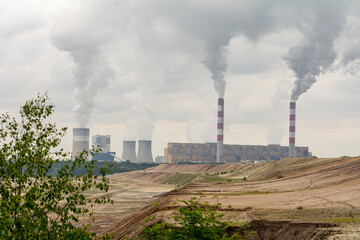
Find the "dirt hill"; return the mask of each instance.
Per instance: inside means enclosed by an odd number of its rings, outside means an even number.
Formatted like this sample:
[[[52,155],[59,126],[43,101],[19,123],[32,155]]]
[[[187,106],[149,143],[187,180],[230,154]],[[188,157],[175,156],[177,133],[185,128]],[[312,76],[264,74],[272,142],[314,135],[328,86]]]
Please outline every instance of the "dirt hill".
[[[157,201],[161,204],[155,209],[149,205],[126,217],[106,231],[115,234],[116,239],[122,239],[127,234],[133,235],[140,230],[146,217],[155,213],[163,213],[163,220],[167,220],[166,216],[170,216],[174,210],[172,203],[179,199],[188,199],[201,191],[203,195],[207,196],[206,201],[219,201],[225,206],[231,203],[231,211],[227,211],[225,216],[233,222],[236,226],[248,221],[257,232],[253,239],[308,239],[355,239],[360,238],[360,200],[360,157],[345,158],[317,159],[285,159],[275,162],[251,164],[236,164],[230,165],[208,164],[184,165],[161,165],[147,170],[121,174],[111,177],[117,179],[141,182],[168,183],[176,185],[185,185],[162,195]]]

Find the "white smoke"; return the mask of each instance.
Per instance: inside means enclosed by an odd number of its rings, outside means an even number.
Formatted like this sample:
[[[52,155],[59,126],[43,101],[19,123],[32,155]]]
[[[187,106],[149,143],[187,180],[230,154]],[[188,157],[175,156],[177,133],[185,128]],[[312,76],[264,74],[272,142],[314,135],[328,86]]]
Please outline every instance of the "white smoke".
[[[98,20],[92,17],[92,12],[88,9],[73,12],[72,17],[77,16],[70,21],[67,16],[63,16],[52,29],[51,36],[52,42],[55,47],[62,51],[68,52],[71,57],[72,62],[70,66],[73,74],[75,85],[74,95],[77,101],[73,109],[75,111],[79,127],[87,127],[93,111],[96,105],[98,95],[100,90],[106,88],[110,80],[114,77],[114,73],[102,51],[103,46],[106,44],[109,37],[109,34],[105,26],[96,22]]]
[[[217,132],[213,131],[216,127],[216,116],[210,111],[203,111],[198,118],[193,118],[188,121],[186,128],[187,138],[189,142],[196,142],[200,143],[207,142],[213,142],[216,137],[216,133]]]
[[[345,67],[349,65],[350,63],[360,59],[360,45],[358,45],[353,47],[344,53],[342,61],[342,65]]]
[[[232,38],[236,35],[242,35],[254,42],[263,34],[272,28],[271,10],[277,5],[275,1],[216,1],[212,0],[204,1],[168,1],[165,0],[157,2],[156,8],[162,9],[158,12],[170,25],[180,29],[201,41],[203,45],[204,54],[202,62],[206,68],[210,71],[218,97],[224,97],[226,84],[225,75],[228,65],[226,59],[227,48]]]
[[[337,54],[334,49],[334,41],[339,35],[345,22],[345,14],[340,5],[330,1],[320,1],[320,3],[312,5],[312,11],[308,20],[303,22],[299,28],[304,34],[305,38],[299,45],[292,47],[284,58],[290,68],[295,72],[296,78],[295,85],[292,91],[291,100],[295,101],[298,100],[299,96],[307,91],[316,82],[317,78],[320,74],[325,73],[334,62],[336,58]]]
[[[268,144],[280,144],[283,137],[285,133],[286,125],[287,127],[285,120],[288,113],[288,108],[284,107],[288,104],[289,93],[288,92],[289,86],[289,82],[284,80],[280,80],[277,84],[277,88],[274,95],[270,101],[271,107],[270,119],[268,125],[268,131],[267,138]]]
[[[227,69],[227,65],[225,57],[226,49],[227,44],[225,45],[213,43],[207,43],[204,48],[205,50],[205,56],[203,62],[204,65],[208,68],[211,73],[211,78],[212,78],[214,82],[214,86],[218,96],[220,98],[224,97],[225,93],[226,82],[224,78],[224,73],[225,73]]]
[[[95,107],[98,94],[100,90],[107,87],[110,79],[113,78],[113,71],[108,65],[106,60],[99,52],[95,51],[81,51],[79,52],[72,52],[71,55],[74,61],[72,68],[73,73],[75,80],[75,89],[74,94],[76,98],[78,103],[74,106],[74,110],[76,114],[79,126],[84,127],[88,125],[91,115]]]
[[[147,98],[142,91],[135,91],[124,95],[124,100],[129,103],[130,106],[126,112],[127,116],[126,121],[126,131],[124,139],[127,140],[134,141],[138,139],[143,140],[151,140],[154,129],[153,121],[153,105],[150,99]]]

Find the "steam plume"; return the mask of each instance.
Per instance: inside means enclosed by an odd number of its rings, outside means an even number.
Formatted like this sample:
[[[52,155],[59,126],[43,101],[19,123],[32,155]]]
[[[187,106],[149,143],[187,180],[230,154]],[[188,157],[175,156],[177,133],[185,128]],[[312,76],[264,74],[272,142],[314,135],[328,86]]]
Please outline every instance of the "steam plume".
[[[154,111],[152,111],[153,107],[151,101],[145,97],[142,91],[137,91],[129,94],[124,95],[124,99],[128,100],[130,106],[127,113],[126,127],[127,129],[124,139],[133,141],[137,139],[146,140],[151,140],[154,129],[152,116]]]
[[[278,86],[274,95],[270,101],[271,107],[271,113],[268,126],[268,132],[267,136],[268,144],[280,144],[285,132],[285,128],[287,121],[285,123],[284,119],[288,119],[286,117],[288,113],[288,109],[283,107],[288,103],[289,94],[288,92],[289,86],[289,82],[284,80],[280,80],[277,85]]]
[[[214,86],[216,91],[217,91],[218,97],[224,97],[225,93],[225,89],[226,83],[224,78],[224,74],[226,71],[228,66],[226,62],[225,57],[227,43],[224,45],[214,42],[210,42],[205,45],[205,48],[206,54],[204,58],[203,63],[209,70],[211,72],[211,76],[214,82]]]
[[[108,82],[113,76],[113,72],[102,55],[98,51],[92,52],[93,51],[87,52],[79,52],[81,53],[76,52],[70,53],[73,58],[74,62],[72,69],[75,80],[75,90],[74,94],[77,100],[77,104],[73,107],[76,114],[79,126],[87,126],[88,124],[93,110],[96,105],[97,96],[99,91],[104,88],[108,86]]]
[[[96,105],[97,96],[100,90],[107,87],[109,81],[114,75],[112,68],[108,64],[107,60],[102,53],[102,48],[106,43],[109,36],[105,27],[94,22],[98,20],[91,15],[87,17],[85,9],[84,12],[76,12],[76,15],[86,14],[84,16],[80,16],[72,22],[67,21],[67,19],[63,19],[53,28],[51,36],[52,42],[55,47],[62,51],[68,52],[72,59],[71,68],[75,83],[75,87],[74,94],[77,102],[73,109],[75,111],[79,127],[87,127],[92,113]]]
[[[309,18],[312,20],[300,27],[300,30],[305,34],[305,40],[298,45],[290,49],[288,53],[284,58],[290,68],[295,72],[296,78],[295,85],[292,91],[291,100],[295,101],[298,100],[299,96],[307,91],[316,81],[318,76],[322,73],[326,72],[333,63],[337,55],[334,49],[334,41],[338,36],[345,21],[345,17],[343,11],[339,11],[339,5],[334,3],[322,1],[320,5],[314,6],[315,10],[313,15]]]

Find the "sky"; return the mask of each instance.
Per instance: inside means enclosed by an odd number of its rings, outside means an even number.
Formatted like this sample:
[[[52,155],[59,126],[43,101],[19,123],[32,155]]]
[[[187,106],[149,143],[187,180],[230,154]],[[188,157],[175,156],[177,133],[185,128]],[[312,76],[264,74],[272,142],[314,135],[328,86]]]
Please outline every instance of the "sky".
[[[18,116],[19,107],[39,93],[47,92],[56,109],[51,119],[61,127],[66,126],[70,129],[60,145],[70,152],[72,147],[72,127],[90,127],[90,134],[111,135],[111,150],[121,156],[123,140],[152,139],[153,156],[163,155],[168,142],[216,142],[217,97],[225,97],[225,122],[224,143],[258,145],[277,144],[288,145],[289,101],[297,101],[296,146],[308,146],[313,155],[320,157],[360,156],[360,1],[296,0],[150,0],[31,0],[0,0],[0,112]]]

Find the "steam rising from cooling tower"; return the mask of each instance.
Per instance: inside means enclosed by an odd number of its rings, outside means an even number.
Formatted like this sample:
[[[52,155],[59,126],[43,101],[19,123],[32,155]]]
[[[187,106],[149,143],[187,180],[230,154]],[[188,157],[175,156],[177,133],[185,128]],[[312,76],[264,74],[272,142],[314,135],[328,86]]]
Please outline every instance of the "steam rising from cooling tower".
[[[298,45],[290,49],[288,53],[284,58],[290,68],[295,72],[296,78],[295,85],[292,91],[291,98],[292,101],[297,101],[300,95],[306,92],[316,81],[318,76],[322,73],[326,72],[335,60],[337,55],[334,49],[334,41],[338,36],[346,19],[343,11],[339,11],[339,5],[331,1],[324,2],[320,5],[317,5],[314,13],[309,23],[306,23],[300,29],[305,35],[305,40]]]
[[[89,131],[91,131],[87,128],[74,128],[73,131],[73,141],[72,156],[74,157],[78,155],[83,151],[89,151]]]
[[[124,95],[124,98],[128,107],[126,113],[128,117],[126,121],[126,127],[125,140],[132,141],[138,139],[151,139],[154,130],[153,119],[153,106],[152,102],[143,92],[139,91],[135,91]]]
[[[107,26],[102,26],[97,23],[100,19],[87,16],[83,18],[75,14],[79,19],[74,19],[70,22],[66,20],[62,21],[53,29],[51,38],[54,46],[62,51],[68,52],[72,59],[71,68],[75,83],[74,95],[77,102],[73,109],[76,114],[78,126],[83,127],[88,125],[91,115],[96,105],[97,96],[100,89],[106,88],[110,79],[113,78],[114,73],[112,69],[109,65],[106,58],[102,53],[102,47],[107,41],[108,36],[104,32]]]
[[[138,152],[136,160],[137,163],[149,162],[153,162],[152,152],[151,149],[151,140],[139,140],[138,143]]]
[[[124,160],[130,160],[132,162],[136,162],[136,153],[135,149],[136,141],[123,141],[123,148],[122,157],[120,157]]]

